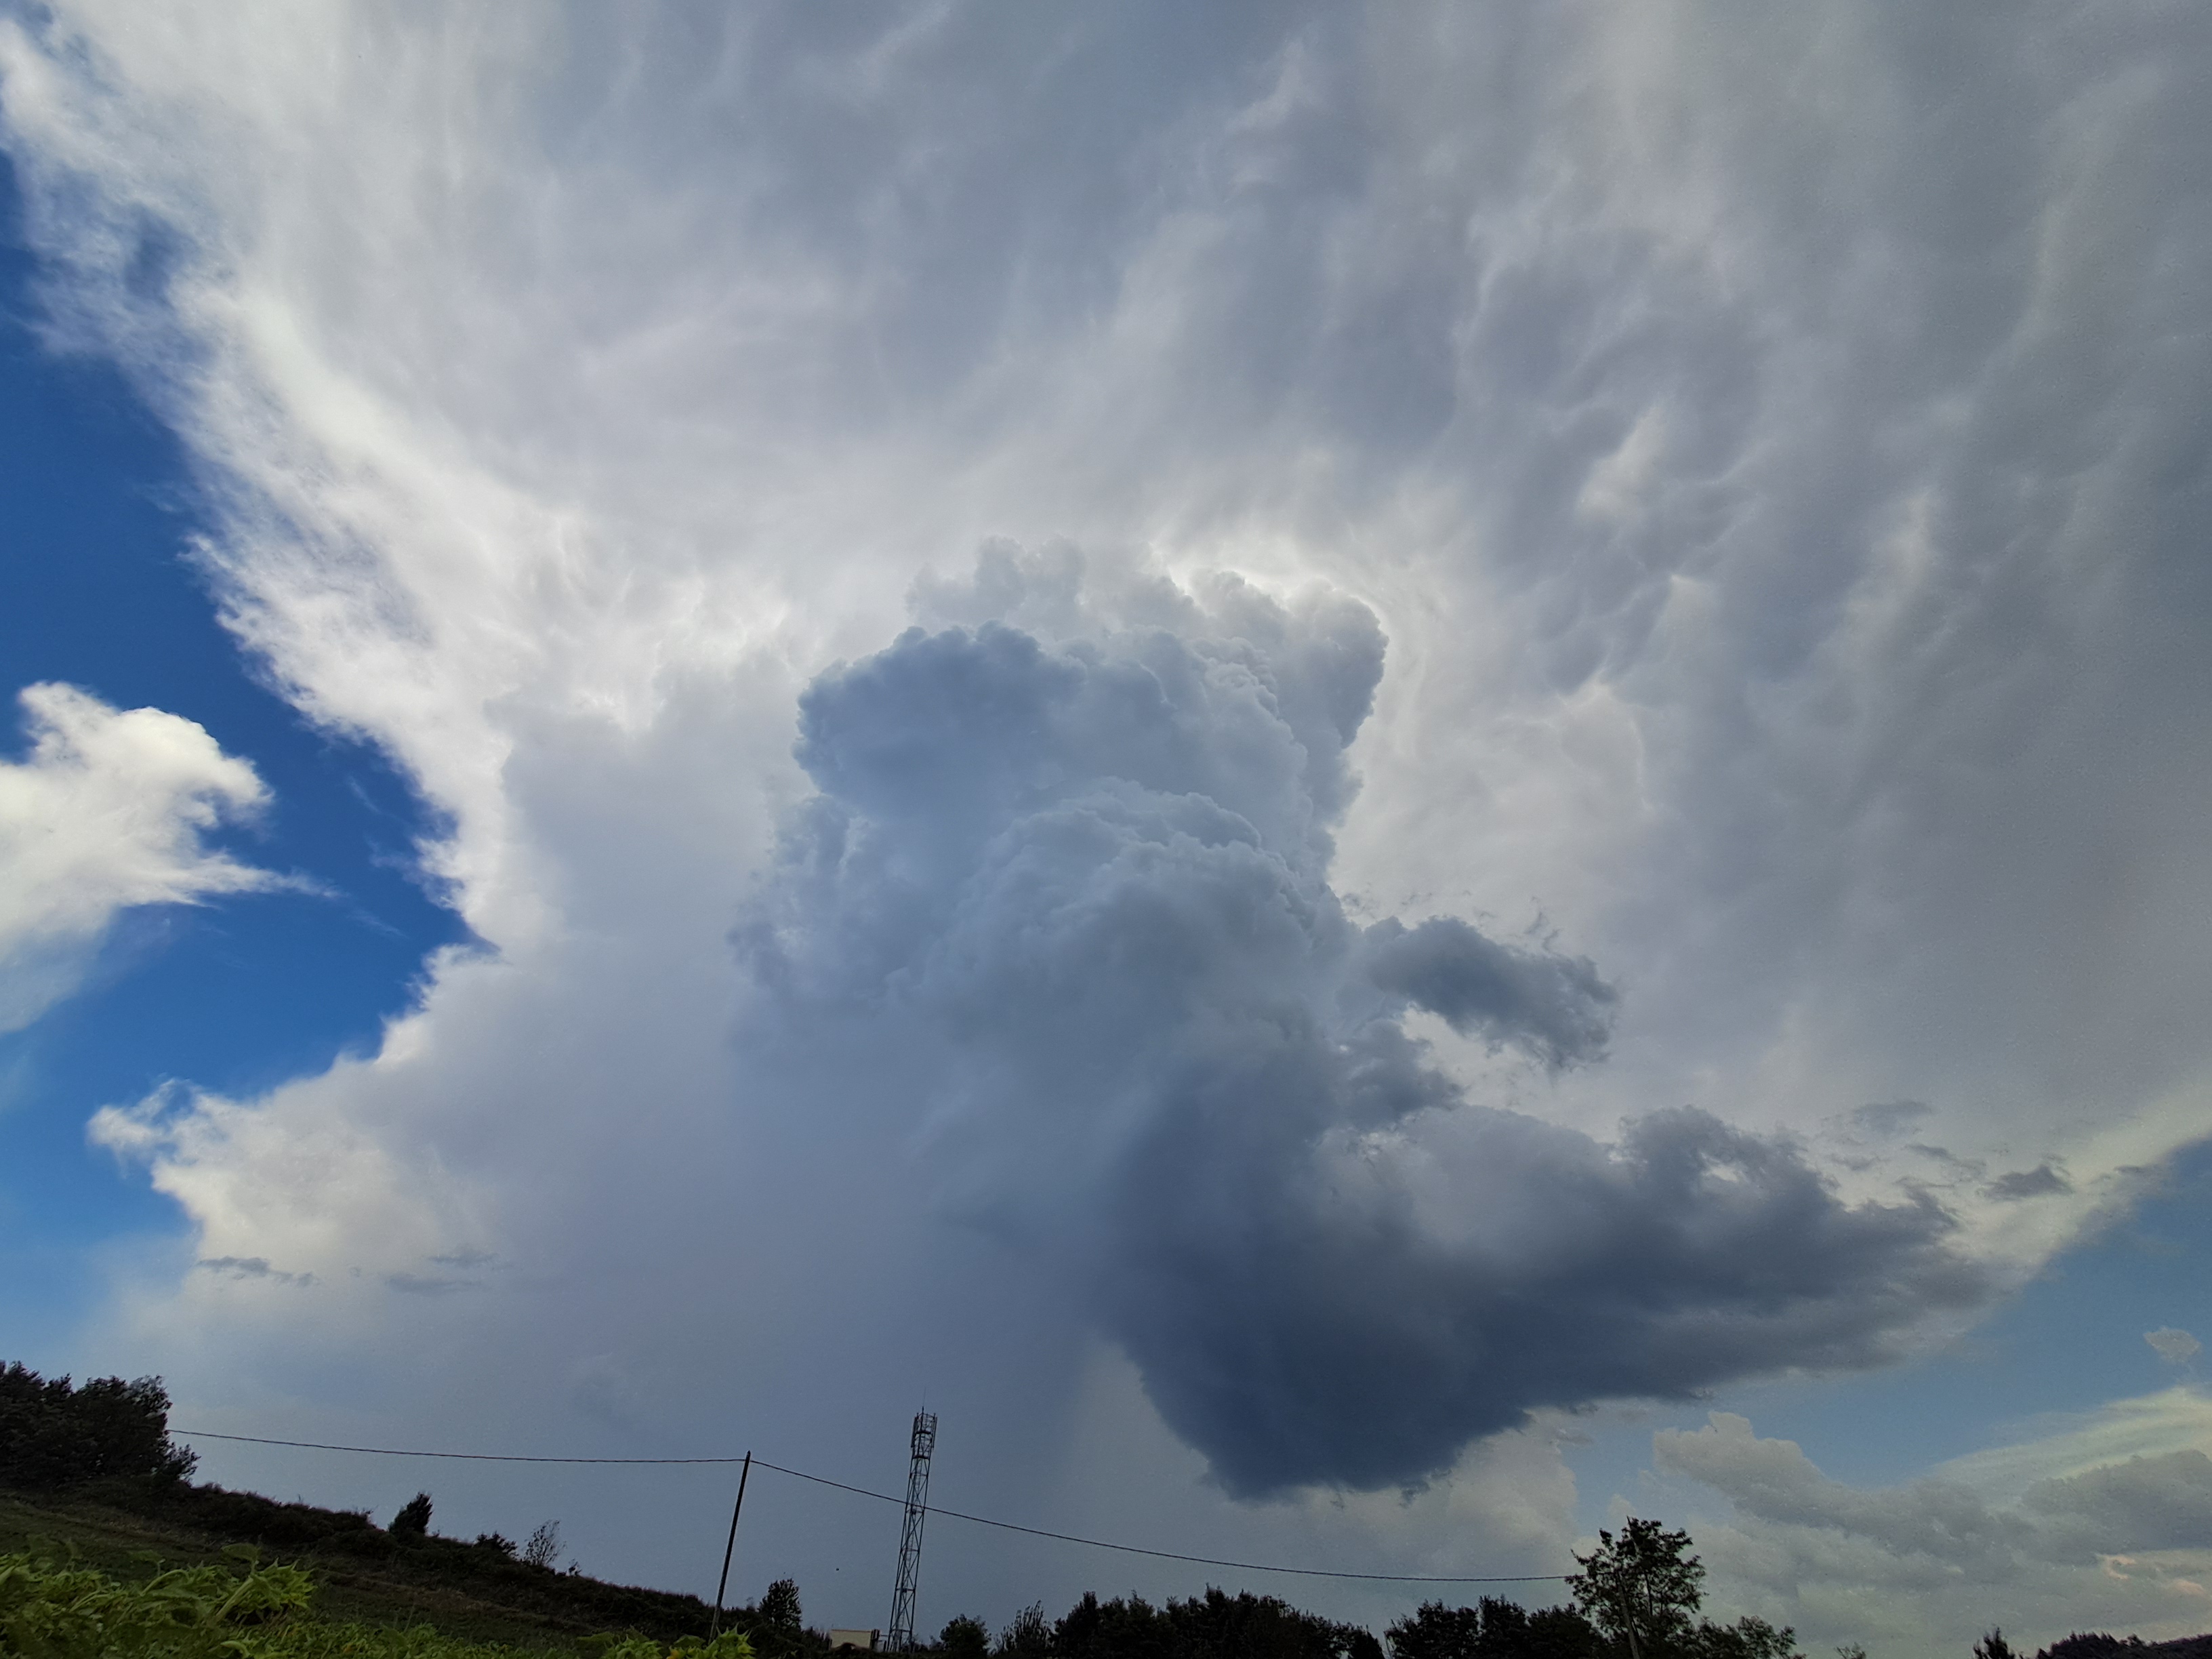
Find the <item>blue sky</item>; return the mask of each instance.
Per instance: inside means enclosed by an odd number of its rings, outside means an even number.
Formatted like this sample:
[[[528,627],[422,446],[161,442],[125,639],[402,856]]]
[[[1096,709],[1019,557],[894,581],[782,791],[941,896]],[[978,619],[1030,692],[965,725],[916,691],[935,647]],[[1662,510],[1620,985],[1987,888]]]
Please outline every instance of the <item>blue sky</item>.
[[[450,911],[434,903],[414,868],[413,844],[425,826],[419,799],[370,747],[313,729],[267,684],[221,626],[190,551],[207,522],[181,446],[108,360],[56,352],[43,342],[40,263],[25,243],[12,171],[0,207],[6,240],[0,265],[1,520],[8,528],[0,571],[0,653],[14,688],[50,679],[78,686],[121,708],[151,705],[197,720],[228,751],[250,757],[277,797],[265,821],[219,834],[249,860],[309,878],[318,892],[264,894],[202,907],[150,906],[123,915],[77,993],[27,1028],[0,1036],[0,1216],[4,1218],[4,1322],[21,1349],[64,1370],[85,1364],[71,1353],[73,1328],[99,1288],[103,1246],[122,1235],[183,1236],[176,1209],[85,1138],[85,1121],[99,1105],[141,1098],[171,1079],[246,1094],[327,1065],[337,1052],[374,1042],[382,1018],[406,1005],[429,950],[463,937]]]
[[[27,696],[0,788],[0,1321],[42,1368],[165,1375],[197,1427],[299,1438],[640,1455],[743,1448],[870,1486],[895,1483],[918,1393],[942,1416],[945,1502],[1073,1531],[1376,1572],[1544,1571],[1626,1508],[1692,1524],[1721,1605],[1897,1656],[1955,1650],[1980,1630],[2205,1629],[2212,1406],[2182,1333],[2203,1333],[2212,1101],[2209,586],[2206,23],[2171,8],[1839,6],[1823,24],[1727,0],[1550,12],[1117,9],[941,8],[865,21],[802,6],[395,19],[374,6],[145,18],[80,0],[0,20],[2,690]],[[519,1534],[557,1509],[587,1567],[696,1588],[725,1497],[714,1482],[439,1468],[441,1522]],[[880,1623],[889,1559],[830,1496],[778,1497],[740,1584],[796,1573],[818,1620]],[[933,1539],[923,1622],[1109,1588],[1186,1593],[1188,1573]],[[427,1474],[210,1443],[216,1479],[384,1510]],[[1313,1584],[1314,1606],[1380,1622],[1395,1591]]]

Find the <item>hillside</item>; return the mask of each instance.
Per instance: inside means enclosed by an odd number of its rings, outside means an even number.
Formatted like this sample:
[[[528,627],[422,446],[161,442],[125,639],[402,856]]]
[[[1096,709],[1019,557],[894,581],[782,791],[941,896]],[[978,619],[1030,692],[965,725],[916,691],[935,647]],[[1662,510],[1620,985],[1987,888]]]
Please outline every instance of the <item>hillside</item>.
[[[382,1530],[360,1515],[182,1483],[164,1489],[113,1481],[60,1492],[0,1489],[0,1553],[19,1551],[40,1536],[73,1547],[86,1562],[129,1580],[152,1572],[147,1553],[170,1566],[221,1562],[225,1545],[254,1544],[267,1555],[309,1565],[319,1587],[316,1609],[330,1618],[395,1626],[428,1623],[457,1638],[533,1647],[566,1646],[578,1637],[611,1631],[635,1631],[667,1642],[706,1633],[712,1610],[696,1596],[623,1586],[526,1565],[491,1547],[435,1536],[406,1539]],[[740,1608],[732,1616],[750,1622],[753,1609]]]

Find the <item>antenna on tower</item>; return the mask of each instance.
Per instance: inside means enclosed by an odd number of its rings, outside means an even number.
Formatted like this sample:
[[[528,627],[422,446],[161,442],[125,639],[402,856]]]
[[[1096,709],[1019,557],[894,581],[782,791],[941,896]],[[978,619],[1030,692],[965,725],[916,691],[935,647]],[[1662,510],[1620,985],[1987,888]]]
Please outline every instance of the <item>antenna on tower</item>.
[[[930,1466],[937,1425],[936,1415],[925,1411],[916,1413],[913,1425],[909,1474],[896,1584],[886,1647],[892,1653],[912,1653],[915,1649],[915,1602]]]

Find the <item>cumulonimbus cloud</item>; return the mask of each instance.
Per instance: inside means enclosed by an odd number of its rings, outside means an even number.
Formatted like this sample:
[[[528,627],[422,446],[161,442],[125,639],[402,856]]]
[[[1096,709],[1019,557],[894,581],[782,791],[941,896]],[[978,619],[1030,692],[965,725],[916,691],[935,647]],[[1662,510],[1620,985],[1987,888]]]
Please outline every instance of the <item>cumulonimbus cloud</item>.
[[[269,793],[249,763],[226,754],[203,726],[155,708],[118,711],[78,688],[40,683],[19,693],[30,742],[26,759],[0,763],[0,1031],[21,1029],[76,987],[98,945],[119,912],[142,905],[199,902],[212,896],[267,890],[282,880],[204,844],[207,832],[252,817],[265,805]]]
[[[1879,1353],[1912,1304],[1964,1293],[1913,1184],[1957,1209],[1977,1258],[2032,1267],[2208,1125],[2203,823],[2212,797],[2201,503],[2207,391],[2205,15],[2048,3],[1784,10],[1731,0],[1636,6],[1032,9],[947,5],[910,18],[804,6],[434,12],[335,3],[277,13],[63,0],[0,27],[0,114],[60,324],[134,373],[216,487],[207,561],[240,642],[307,714],[382,745],[452,830],[428,854],[495,962],[441,958],[378,1054],[252,1099],[102,1118],[191,1218],[198,1252],[319,1275],[311,1288],[191,1272],[138,1309],[145,1361],[214,1401],[342,1352],[395,1434],[510,1394],[456,1377],[575,1376],[619,1354],[643,1424],[751,1385],[756,1410],[843,1449],[880,1379],[861,1357],[951,1324],[900,1273],[973,1239],[907,1223],[904,1154],[915,1124],[941,1208],[1026,1239],[1144,1366],[1158,1401],[1250,1486],[1291,1477],[1294,1419],[1240,1425],[1363,1381],[1315,1356],[1372,1329],[1378,1390],[1352,1414],[1405,1416],[1407,1447],[1333,1443],[1310,1467],[1382,1469],[1521,1399],[1677,1381],[1701,1310],[1714,1368]],[[1073,598],[921,588],[922,641],[880,659],[914,575],[994,536],[1057,536],[1359,596],[1391,635],[1348,816],[1314,749],[1280,822],[1218,775],[1170,789],[1048,732],[1036,763],[1090,767],[1054,808],[891,809],[925,708],[879,695],[857,729],[867,673],[819,679],[808,737],[820,794],[763,898],[793,1019],[728,1043],[729,928],[787,790],[797,693],[840,655],[917,679],[932,653],[1013,674],[1022,642],[1102,695],[1140,625],[1197,649],[1260,624]],[[1243,1003],[1189,971],[1182,1095],[1128,1054],[1042,1070],[1011,1017],[1075,946],[982,925],[1086,879],[1130,935],[1150,869],[1193,895],[1176,926],[1261,975]],[[1024,1311],[943,1370],[1051,1413],[1071,1396]],[[566,1275],[542,1304],[514,1274],[462,1297],[392,1291],[467,1244]],[[1232,1085],[1273,1006],[1298,1012],[1279,1124]],[[1371,647],[1346,610],[1305,633],[1328,650],[1277,685],[1356,688]],[[846,1039],[864,1122],[830,1090],[777,1087],[801,1042]],[[610,1496],[607,1548],[679,1548],[672,1515]],[[957,937],[884,908],[952,884],[975,915]],[[1006,1459],[1008,1512],[1042,1508],[1043,1431]],[[1786,1128],[1884,1212],[1837,1205],[1773,1135]],[[1279,963],[1234,935],[1231,876],[1295,952]],[[1170,993],[1102,956],[1098,1004]],[[443,1370],[385,1338],[447,1320]],[[1476,1098],[1395,1104],[1448,1064]],[[713,1328],[739,1358],[705,1367],[682,1344]],[[1434,1053],[1365,1054],[1393,1024]],[[1481,1085],[1493,1042],[1519,1097]],[[654,1232],[651,1273],[609,1271]],[[1540,901],[1565,947],[1516,926]],[[784,1297],[823,1325],[774,1328]]]
[[[1406,1027],[1416,1007],[1550,1071],[1601,1058],[1616,995],[1590,962],[1446,917],[1359,925],[1330,884],[1331,835],[1354,788],[1346,760],[1382,669],[1383,635],[1364,606],[1324,593],[1286,607],[1231,579],[1190,592],[1155,582],[1134,617],[1065,617],[1051,639],[1000,622],[909,631],[872,657],[824,672],[804,696],[799,757],[819,792],[797,815],[743,948],[779,999],[779,1016],[842,1052],[854,1025],[911,1028],[889,1089],[923,1092],[932,1152],[955,1207],[1066,1264],[1072,1290],[1138,1361],[1160,1411],[1239,1492],[1318,1481],[1366,1487],[1419,1480],[1533,1407],[1684,1391],[1779,1366],[1863,1364],[1932,1308],[1972,1301],[1983,1282],[1946,1248],[1950,1217],[1931,1202],[1845,1206],[1792,1150],[1686,1109],[1642,1118],[1617,1146],[1470,1100]],[[989,586],[1020,607],[1020,574],[1004,553],[986,561]]]

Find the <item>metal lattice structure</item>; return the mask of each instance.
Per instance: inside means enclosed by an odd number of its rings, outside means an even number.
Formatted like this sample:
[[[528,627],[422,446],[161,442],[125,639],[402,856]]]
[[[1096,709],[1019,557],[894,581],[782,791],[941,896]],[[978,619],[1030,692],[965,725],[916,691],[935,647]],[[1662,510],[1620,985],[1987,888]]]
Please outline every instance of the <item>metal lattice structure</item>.
[[[921,1411],[914,1419],[908,1483],[895,1589],[886,1646],[892,1653],[912,1653],[915,1648],[914,1620],[930,1466],[937,1425],[935,1414]]]

